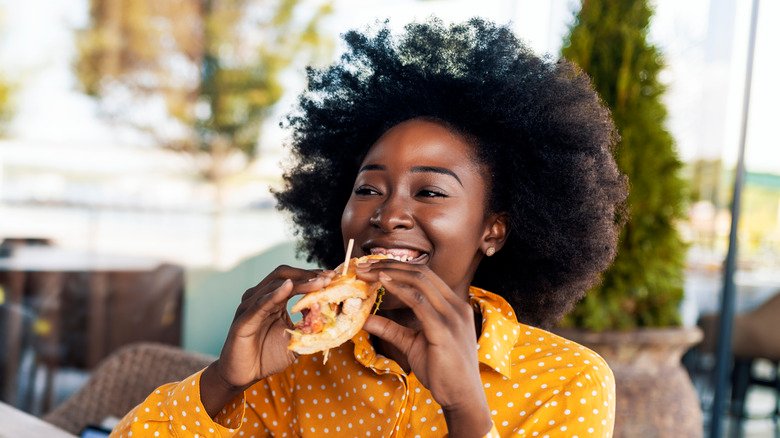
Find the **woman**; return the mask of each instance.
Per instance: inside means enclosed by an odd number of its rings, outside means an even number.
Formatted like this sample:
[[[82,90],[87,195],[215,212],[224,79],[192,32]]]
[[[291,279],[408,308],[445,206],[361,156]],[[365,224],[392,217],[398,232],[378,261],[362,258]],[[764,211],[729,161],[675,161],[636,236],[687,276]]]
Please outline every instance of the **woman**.
[[[374,34],[346,33],[349,49],[338,63],[322,71],[310,71],[308,89],[300,100],[299,111],[289,117],[295,161],[285,176],[286,187],[276,194],[280,208],[291,213],[308,259],[333,268],[343,259],[347,239],[355,238],[354,256],[390,252],[408,261],[386,260],[359,265],[359,279],[382,282],[387,292],[379,310],[353,340],[332,351],[326,365],[320,355],[298,357],[287,349],[290,321],[285,305],[292,296],[321,289],[333,277],[333,271],[313,271],[281,266],[244,294],[218,361],[184,381],[160,387],[122,421],[114,435],[144,434],[318,436],[323,433],[344,436],[610,436],[614,419],[614,383],[607,363],[587,349],[540,329],[554,323],[590,288],[614,257],[620,210],[627,191],[609,150],[616,138],[612,122],[584,74],[567,62],[553,62],[536,57],[507,29],[477,19],[447,28],[436,20],[409,26],[400,40],[393,39],[385,26]]]

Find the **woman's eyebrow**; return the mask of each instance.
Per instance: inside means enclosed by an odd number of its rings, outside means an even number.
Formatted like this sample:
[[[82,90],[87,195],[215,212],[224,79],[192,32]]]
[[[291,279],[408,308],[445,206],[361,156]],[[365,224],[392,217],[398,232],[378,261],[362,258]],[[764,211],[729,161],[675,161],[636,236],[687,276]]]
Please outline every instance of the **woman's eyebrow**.
[[[454,172],[449,169],[441,167],[433,166],[415,166],[411,168],[411,172],[416,173],[425,173],[430,172],[452,176],[453,178],[457,180],[460,185],[463,186],[463,184],[459,177]],[[378,164],[368,164],[363,166],[359,169],[359,173],[366,171],[382,171],[386,170],[386,166]]]
[[[359,173],[366,171],[377,170],[386,170],[386,168],[384,165],[374,164],[368,164],[361,167],[358,172]]]
[[[451,176],[456,179],[461,186],[463,186],[463,184],[459,177],[454,172],[449,169],[441,167],[431,166],[416,166],[411,168],[411,172],[416,173],[423,173],[430,172],[447,175]]]

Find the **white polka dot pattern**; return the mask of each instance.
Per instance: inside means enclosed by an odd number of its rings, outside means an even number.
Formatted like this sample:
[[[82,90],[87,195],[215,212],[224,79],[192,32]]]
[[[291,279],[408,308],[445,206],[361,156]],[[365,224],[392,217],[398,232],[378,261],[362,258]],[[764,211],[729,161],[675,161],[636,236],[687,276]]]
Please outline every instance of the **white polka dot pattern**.
[[[112,436],[256,436],[290,437],[294,436],[435,437],[447,435],[447,429],[442,410],[429,391],[411,374],[407,374],[394,362],[375,352],[365,332],[360,332],[351,342],[331,351],[328,363],[323,365],[321,355],[301,356],[284,372],[261,381],[232,401],[212,420],[200,402],[200,372],[180,382],[161,386],[121,421]],[[586,348],[546,331],[518,323],[511,307],[500,296],[471,287],[471,303],[481,310],[483,330],[477,345],[482,379],[494,427],[487,436],[554,437],[611,437],[614,420],[614,382],[611,371],[600,357]]]

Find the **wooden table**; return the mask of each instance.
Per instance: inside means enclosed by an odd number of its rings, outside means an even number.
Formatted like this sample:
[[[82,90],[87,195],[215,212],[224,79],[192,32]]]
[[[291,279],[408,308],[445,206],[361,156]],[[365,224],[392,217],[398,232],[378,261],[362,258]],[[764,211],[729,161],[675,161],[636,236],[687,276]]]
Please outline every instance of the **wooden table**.
[[[75,437],[75,436],[44,421],[38,418],[28,414],[4,403],[0,402],[0,438],[13,438],[20,437],[39,438],[54,438]]]
[[[4,350],[0,357],[0,400],[13,402],[17,385],[17,374],[23,348],[22,340],[30,338],[24,330],[44,331],[43,344],[37,342],[38,349],[48,349],[55,358],[64,329],[67,334],[67,327],[62,326],[61,314],[63,290],[75,281],[87,296],[86,313],[88,332],[86,362],[90,367],[107,354],[106,324],[111,281],[115,281],[118,276],[133,279],[152,273],[161,265],[156,259],[98,254],[82,251],[43,246],[16,247],[10,257],[0,258],[0,276],[4,281],[5,327],[0,327],[0,347]],[[27,305],[31,298],[35,305]],[[45,394],[47,401],[51,394]]]

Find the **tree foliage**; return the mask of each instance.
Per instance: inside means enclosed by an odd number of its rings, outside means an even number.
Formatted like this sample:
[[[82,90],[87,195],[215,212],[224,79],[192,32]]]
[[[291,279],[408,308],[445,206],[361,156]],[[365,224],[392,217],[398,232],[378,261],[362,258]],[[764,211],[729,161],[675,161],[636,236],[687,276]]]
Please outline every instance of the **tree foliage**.
[[[74,67],[84,92],[100,99],[106,114],[142,129],[166,148],[189,153],[196,158],[201,175],[213,182],[225,176],[225,162],[234,154],[252,155],[259,138],[261,122],[283,93],[282,72],[298,62],[308,62],[329,45],[318,32],[322,19],[332,11],[329,3],[320,4],[315,8],[305,8],[305,0],[209,0],[193,1],[171,0],[90,0],[90,25],[78,33],[78,58]]]
[[[562,50],[562,55],[577,64],[591,76],[594,86],[611,110],[621,138],[615,150],[615,156],[620,169],[629,177],[628,220],[620,238],[616,259],[599,286],[590,291],[567,318],[565,324],[596,330],[679,325],[679,306],[683,296],[685,245],[675,225],[685,216],[685,182],[680,175],[682,164],[678,157],[672,137],[665,127],[667,113],[662,100],[666,88],[657,78],[664,65],[660,50],[648,42],[648,27],[652,14],[646,0],[628,0],[616,2],[605,0],[584,0]]]

